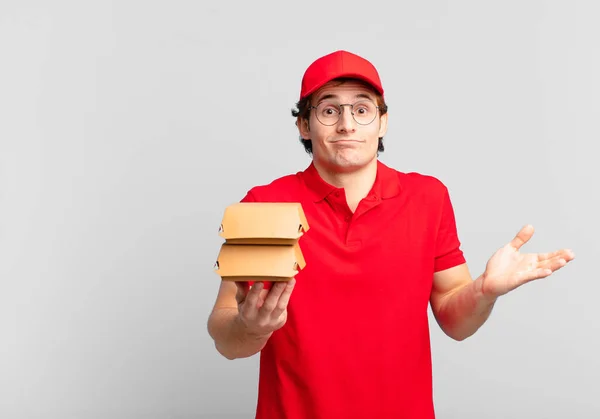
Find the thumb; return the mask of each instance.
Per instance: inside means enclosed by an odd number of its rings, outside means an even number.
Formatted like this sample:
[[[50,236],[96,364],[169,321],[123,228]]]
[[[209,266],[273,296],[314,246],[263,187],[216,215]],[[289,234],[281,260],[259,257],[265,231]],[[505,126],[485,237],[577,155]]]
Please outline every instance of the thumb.
[[[534,233],[534,227],[528,224],[523,227],[511,241],[509,244],[516,250],[519,250],[524,244],[530,240]]]

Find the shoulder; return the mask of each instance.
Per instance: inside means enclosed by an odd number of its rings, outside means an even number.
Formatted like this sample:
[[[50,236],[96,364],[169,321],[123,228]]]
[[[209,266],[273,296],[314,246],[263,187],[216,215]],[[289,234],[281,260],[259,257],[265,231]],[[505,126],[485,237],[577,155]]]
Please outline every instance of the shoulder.
[[[405,172],[394,169],[392,169],[398,177],[403,195],[408,197],[422,199],[427,201],[443,199],[448,193],[448,189],[445,183],[437,177],[429,174],[418,172]]]
[[[282,176],[273,180],[268,183],[256,185],[249,189],[246,195],[242,200],[242,202],[276,202],[297,201],[300,195],[302,187],[302,183],[300,177],[300,172],[289,174]]]
[[[437,213],[447,206],[450,202],[449,188],[441,179],[433,175],[414,171],[411,172],[392,169],[398,180],[400,187],[400,192],[398,196],[399,202],[408,203],[412,208],[425,213]]]
[[[435,176],[431,175],[413,172],[399,174],[402,180],[404,187],[404,198],[417,214],[437,220],[437,222],[454,222],[454,206],[451,198],[449,189],[445,183]]]
[[[446,185],[438,178],[432,175],[420,172],[412,171],[403,171],[395,168],[379,160],[378,167],[382,174],[382,178],[386,182],[391,182],[391,184],[398,184],[401,191],[405,194],[429,195],[444,194],[447,190]]]
[[[398,174],[401,184],[405,186],[411,192],[429,193],[431,194],[446,193],[447,188],[443,181],[432,175],[416,172],[398,172]]]

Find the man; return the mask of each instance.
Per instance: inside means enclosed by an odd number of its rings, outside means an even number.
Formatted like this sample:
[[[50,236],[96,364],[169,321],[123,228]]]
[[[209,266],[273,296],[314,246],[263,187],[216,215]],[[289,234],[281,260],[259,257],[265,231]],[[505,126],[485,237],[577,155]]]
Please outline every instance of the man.
[[[243,202],[301,202],[311,229],[299,240],[307,265],[289,283],[275,283],[268,291],[260,281],[251,286],[223,281],[207,325],[218,351],[229,359],[248,357],[261,352],[257,418],[281,419],[356,418],[434,418],[431,357],[427,311],[429,303],[440,327],[451,339],[462,340],[473,334],[485,322],[498,298],[525,283],[551,274],[575,258],[569,249],[546,254],[523,254],[519,248],[533,236],[532,226],[527,226],[490,258],[483,273],[473,280],[460,247],[451,203],[446,187],[434,177],[396,171],[378,160],[389,120],[379,73],[369,61],[347,51],[337,51],[313,61],[303,76],[298,110],[293,112],[301,139],[313,159],[306,170],[274,180],[271,184],[251,188]]]

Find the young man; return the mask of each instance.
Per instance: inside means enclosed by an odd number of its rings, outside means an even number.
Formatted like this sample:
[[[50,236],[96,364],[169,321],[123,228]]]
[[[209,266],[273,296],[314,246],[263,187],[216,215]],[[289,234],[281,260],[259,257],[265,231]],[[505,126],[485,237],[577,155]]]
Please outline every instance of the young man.
[[[251,286],[223,281],[207,325],[218,351],[229,359],[248,357],[261,352],[257,419],[382,418],[434,418],[431,358],[427,310],[430,303],[439,326],[453,339],[462,340],[473,334],[485,322],[498,298],[525,283],[551,274],[574,258],[574,253],[565,249],[546,254],[523,254],[519,249],[534,234],[531,226],[524,227],[514,238],[491,257],[484,272],[475,279],[471,277],[460,247],[452,205],[445,185],[432,176],[396,171],[377,160],[389,120],[379,73],[369,61],[346,51],[337,51],[317,59],[308,68],[303,77],[296,121],[303,144],[312,156],[312,163],[303,171],[274,180],[271,184],[251,188],[243,202],[301,202],[311,229],[299,240],[307,265],[290,283],[275,283],[268,291],[260,281]]]

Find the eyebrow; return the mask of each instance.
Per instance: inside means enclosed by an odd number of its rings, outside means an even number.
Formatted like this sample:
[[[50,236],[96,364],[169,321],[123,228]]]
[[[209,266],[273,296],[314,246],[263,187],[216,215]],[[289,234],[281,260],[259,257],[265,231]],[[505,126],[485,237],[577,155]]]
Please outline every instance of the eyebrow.
[[[335,98],[339,98],[339,96],[334,94],[326,94],[318,99],[317,102],[318,103],[323,101],[323,100]],[[354,96],[357,99],[363,98],[373,100],[375,99],[368,95],[363,93],[360,93]]]

